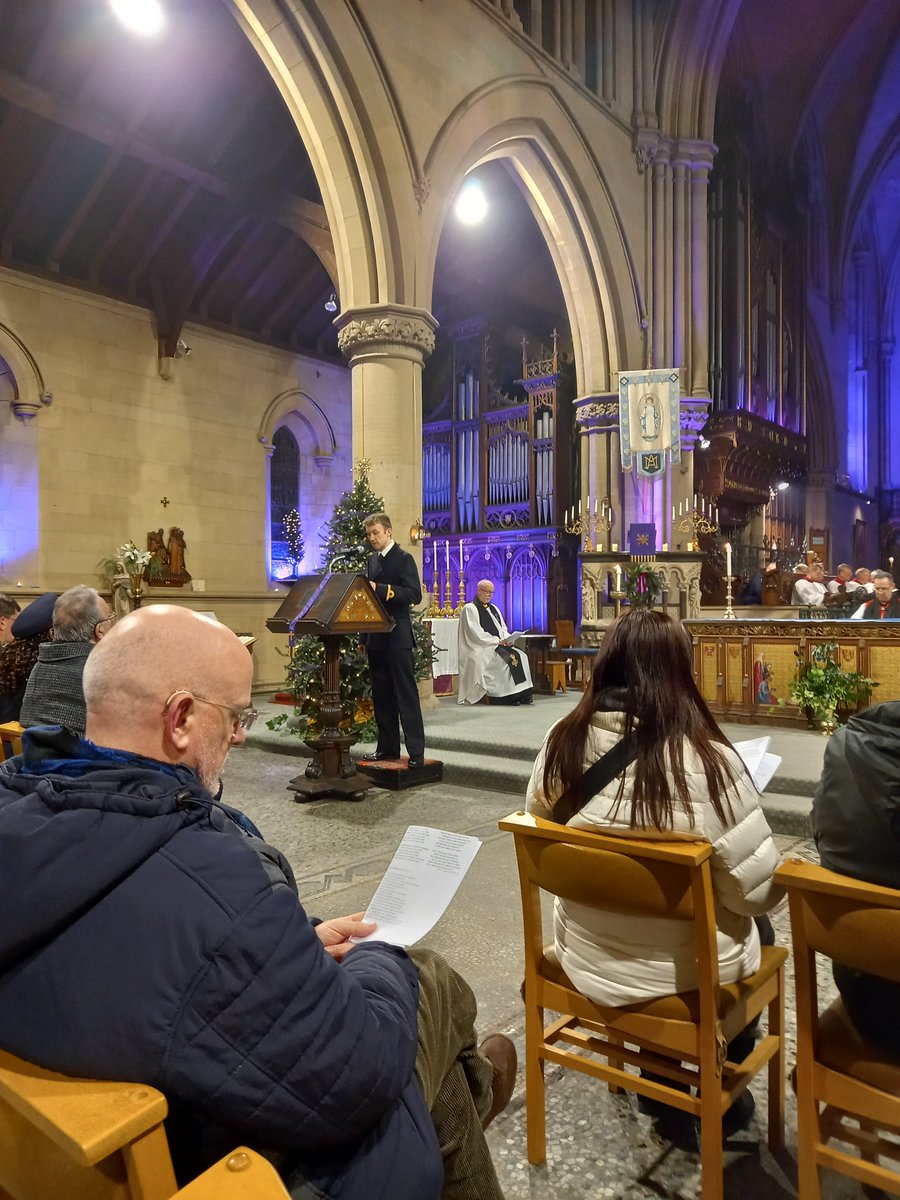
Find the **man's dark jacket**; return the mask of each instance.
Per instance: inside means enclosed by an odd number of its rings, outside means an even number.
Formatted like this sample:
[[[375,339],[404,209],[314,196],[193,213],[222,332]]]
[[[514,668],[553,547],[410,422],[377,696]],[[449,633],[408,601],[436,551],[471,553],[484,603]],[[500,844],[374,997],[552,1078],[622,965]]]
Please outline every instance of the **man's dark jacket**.
[[[382,944],[361,944],[339,965],[326,954],[298,899],[290,868],[280,853],[240,827],[241,818],[213,801],[192,771],[94,747],[55,728],[38,727],[25,733],[23,755],[0,768],[0,1045],[23,1058],[70,1074],[145,1082],[161,1089],[170,1101],[169,1133],[175,1156],[187,1144],[195,1155],[180,1164],[192,1173],[241,1142],[280,1152],[280,1165],[294,1196],[343,1200],[433,1200],[441,1193],[442,1167],[434,1129],[416,1078],[418,976],[405,952]]]
[[[877,885],[900,890],[900,701],[881,703],[851,717],[829,740],[825,752],[822,775],[815,792],[811,817],[813,833],[823,867]],[[882,1009],[894,1028],[900,1003],[900,985],[856,973],[853,994],[843,985],[848,976],[835,967],[835,978],[856,1024],[863,1026],[867,1016]],[[862,1010],[852,1002],[856,995],[865,1003]],[[868,1031],[882,1041],[876,1026]]]
[[[385,653],[389,650],[412,649],[415,645],[410,614],[410,607],[419,603],[423,597],[417,565],[413,557],[394,542],[386,556],[376,552],[369,556],[367,568],[367,578],[375,583],[375,591],[384,606],[395,622],[395,628],[387,633],[369,634],[367,641],[369,652]]]

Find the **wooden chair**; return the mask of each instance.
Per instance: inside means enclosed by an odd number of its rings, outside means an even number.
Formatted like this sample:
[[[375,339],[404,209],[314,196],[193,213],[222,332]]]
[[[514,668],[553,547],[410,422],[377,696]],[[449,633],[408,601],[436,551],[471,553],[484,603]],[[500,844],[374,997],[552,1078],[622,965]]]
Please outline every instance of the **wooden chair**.
[[[12,758],[22,752],[22,735],[25,729],[18,721],[0,723],[0,749],[3,759]]]
[[[820,1200],[819,1167],[826,1167],[868,1184],[900,1195],[900,1174],[877,1164],[879,1155],[900,1163],[900,1146],[880,1135],[885,1130],[900,1135],[900,1059],[868,1043],[853,1027],[840,999],[818,1013],[816,952],[851,968],[900,982],[900,892],[849,878],[807,862],[792,860],[782,864],[775,877],[788,888],[796,979],[798,1154],[800,1200]],[[827,1144],[832,1138],[859,1148],[862,1158]]]
[[[576,642],[574,621],[570,620],[557,620],[555,624],[555,648],[548,656],[548,664],[555,662],[564,664],[566,683],[574,682],[574,662],[572,658],[564,653],[566,648],[575,646]],[[558,690],[554,684],[553,691]],[[553,677],[551,672],[551,681]]]
[[[40,1068],[0,1050],[0,1198],[15,1200],[166,1200],[177,1195],[192,1200],[283,1200],[288,1194],[273,1167],[258,1155],[241,1146],[178,1192],[163,1123],[168,1111],[166,1099],[158,1090],[145,1085],[73,1078]]]
[[[736,984],[719,985],[710,844],[706,842],[656,841],[603,835],[566,827],[520,812],[500,821],[500,828],[514,834],[522,895],[525,933],[525,986],[527,1149],[529,1162],[540,1163],[546,1159],[544,1064],[547,1060],[605,1081],[613,1092],[622,1087],[700,1117],[703,1200],[720,1200],[723,1195],[722,1117],[764,1066],[768,1064],[768,1142],[774,1150],[783,1145],[784,1082],[782,1065],[783,975],[787,952],[784,948],[763,947],[760,971]],[[599,1006],[580,993],[564,973],[552,949],[544,949],[540,889],[578,904],[637,915],[682,920],[694,926],[700,989],[619,1008]],[[725,1060],[726,1045],[767,1007],[769,1031],[740,1064]],[[699,1085],[699,1097],[671,1087],[667,1081]],[[663,1082],[626,1070],[627,1065],[644,1068]],[[544,1008],[561,1015],[544,1027]],[[563,1047],[576,1046],[580,1054]]]

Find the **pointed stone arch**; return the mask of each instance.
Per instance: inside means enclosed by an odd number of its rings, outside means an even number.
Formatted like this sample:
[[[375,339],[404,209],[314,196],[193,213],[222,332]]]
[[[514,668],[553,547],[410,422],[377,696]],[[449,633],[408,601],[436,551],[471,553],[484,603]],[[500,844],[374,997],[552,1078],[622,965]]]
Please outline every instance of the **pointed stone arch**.
[[[573,117],[548,82],[524,76],[487,84],[466,98],[448,117],[430,147],[423,166],[436,201],[426,209],[420,292],[424,307],[430,305],[434,269],[440,236],[455,193],[463,177],[483,161],[507,159],[545,239],[559,279],[572,328],[579,392],[610,389],[612,376],[633,354],[640,354],[641,322],[645,314],[641,287],[624,220],[601,166],[602,147],[589,146]],[[609,147],[612,153],[621,153],[621,147]]]
[[[28,421],[37,415],[43,407],[52,403],[53,397],[46,385],[38,362],[26,345],[11,328],[0,322],[0,361],[6,364],[7,371],[0,370],[0,374],[5,377],[11,410],[21,421]]]
[[[266,449],[267,454],[271,456],[274,434],[283,425],[289,425],[298,441],[305,440],[308,449],[319,462],[329,462],[338,450],[333,428],[323,410],[315,400],[300,389],[289,389],[275,397],[268,406],[261,420],[257,433],[258,440]]]

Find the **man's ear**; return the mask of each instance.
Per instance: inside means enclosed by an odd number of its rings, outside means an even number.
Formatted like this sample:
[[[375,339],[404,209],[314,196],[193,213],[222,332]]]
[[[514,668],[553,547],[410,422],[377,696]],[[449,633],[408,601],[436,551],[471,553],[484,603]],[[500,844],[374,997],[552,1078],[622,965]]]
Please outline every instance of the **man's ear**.
[[[179,755],[183,754],[188,747],[191,737],[195,716],[195,704],[192,696],[187,693],[179,693],[170,703],[164,714],[163,721],[163,726],[166,738]]]

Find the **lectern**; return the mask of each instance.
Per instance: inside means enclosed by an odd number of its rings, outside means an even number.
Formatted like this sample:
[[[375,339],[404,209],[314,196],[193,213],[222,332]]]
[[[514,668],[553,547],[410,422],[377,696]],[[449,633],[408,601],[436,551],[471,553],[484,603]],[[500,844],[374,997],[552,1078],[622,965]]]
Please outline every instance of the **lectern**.
[[[333,573],[303,577],[296,581],[274,616],[266,620],[269,631],[318,636],[322,640],[325,650],[325,674],[321,713],[324,726],[321,734],[303,739],[314,753],[304,773],[294,778],[288,786],[300,800],[310,800],[332,795],[348,799],[358,799],[373,783],[369,777],[358,772],[348,752],[357,739],[339,729],[343,714],[340,698],[340,641],[347,635],[389,632],[395,623],[364,578],[356,574]]]

